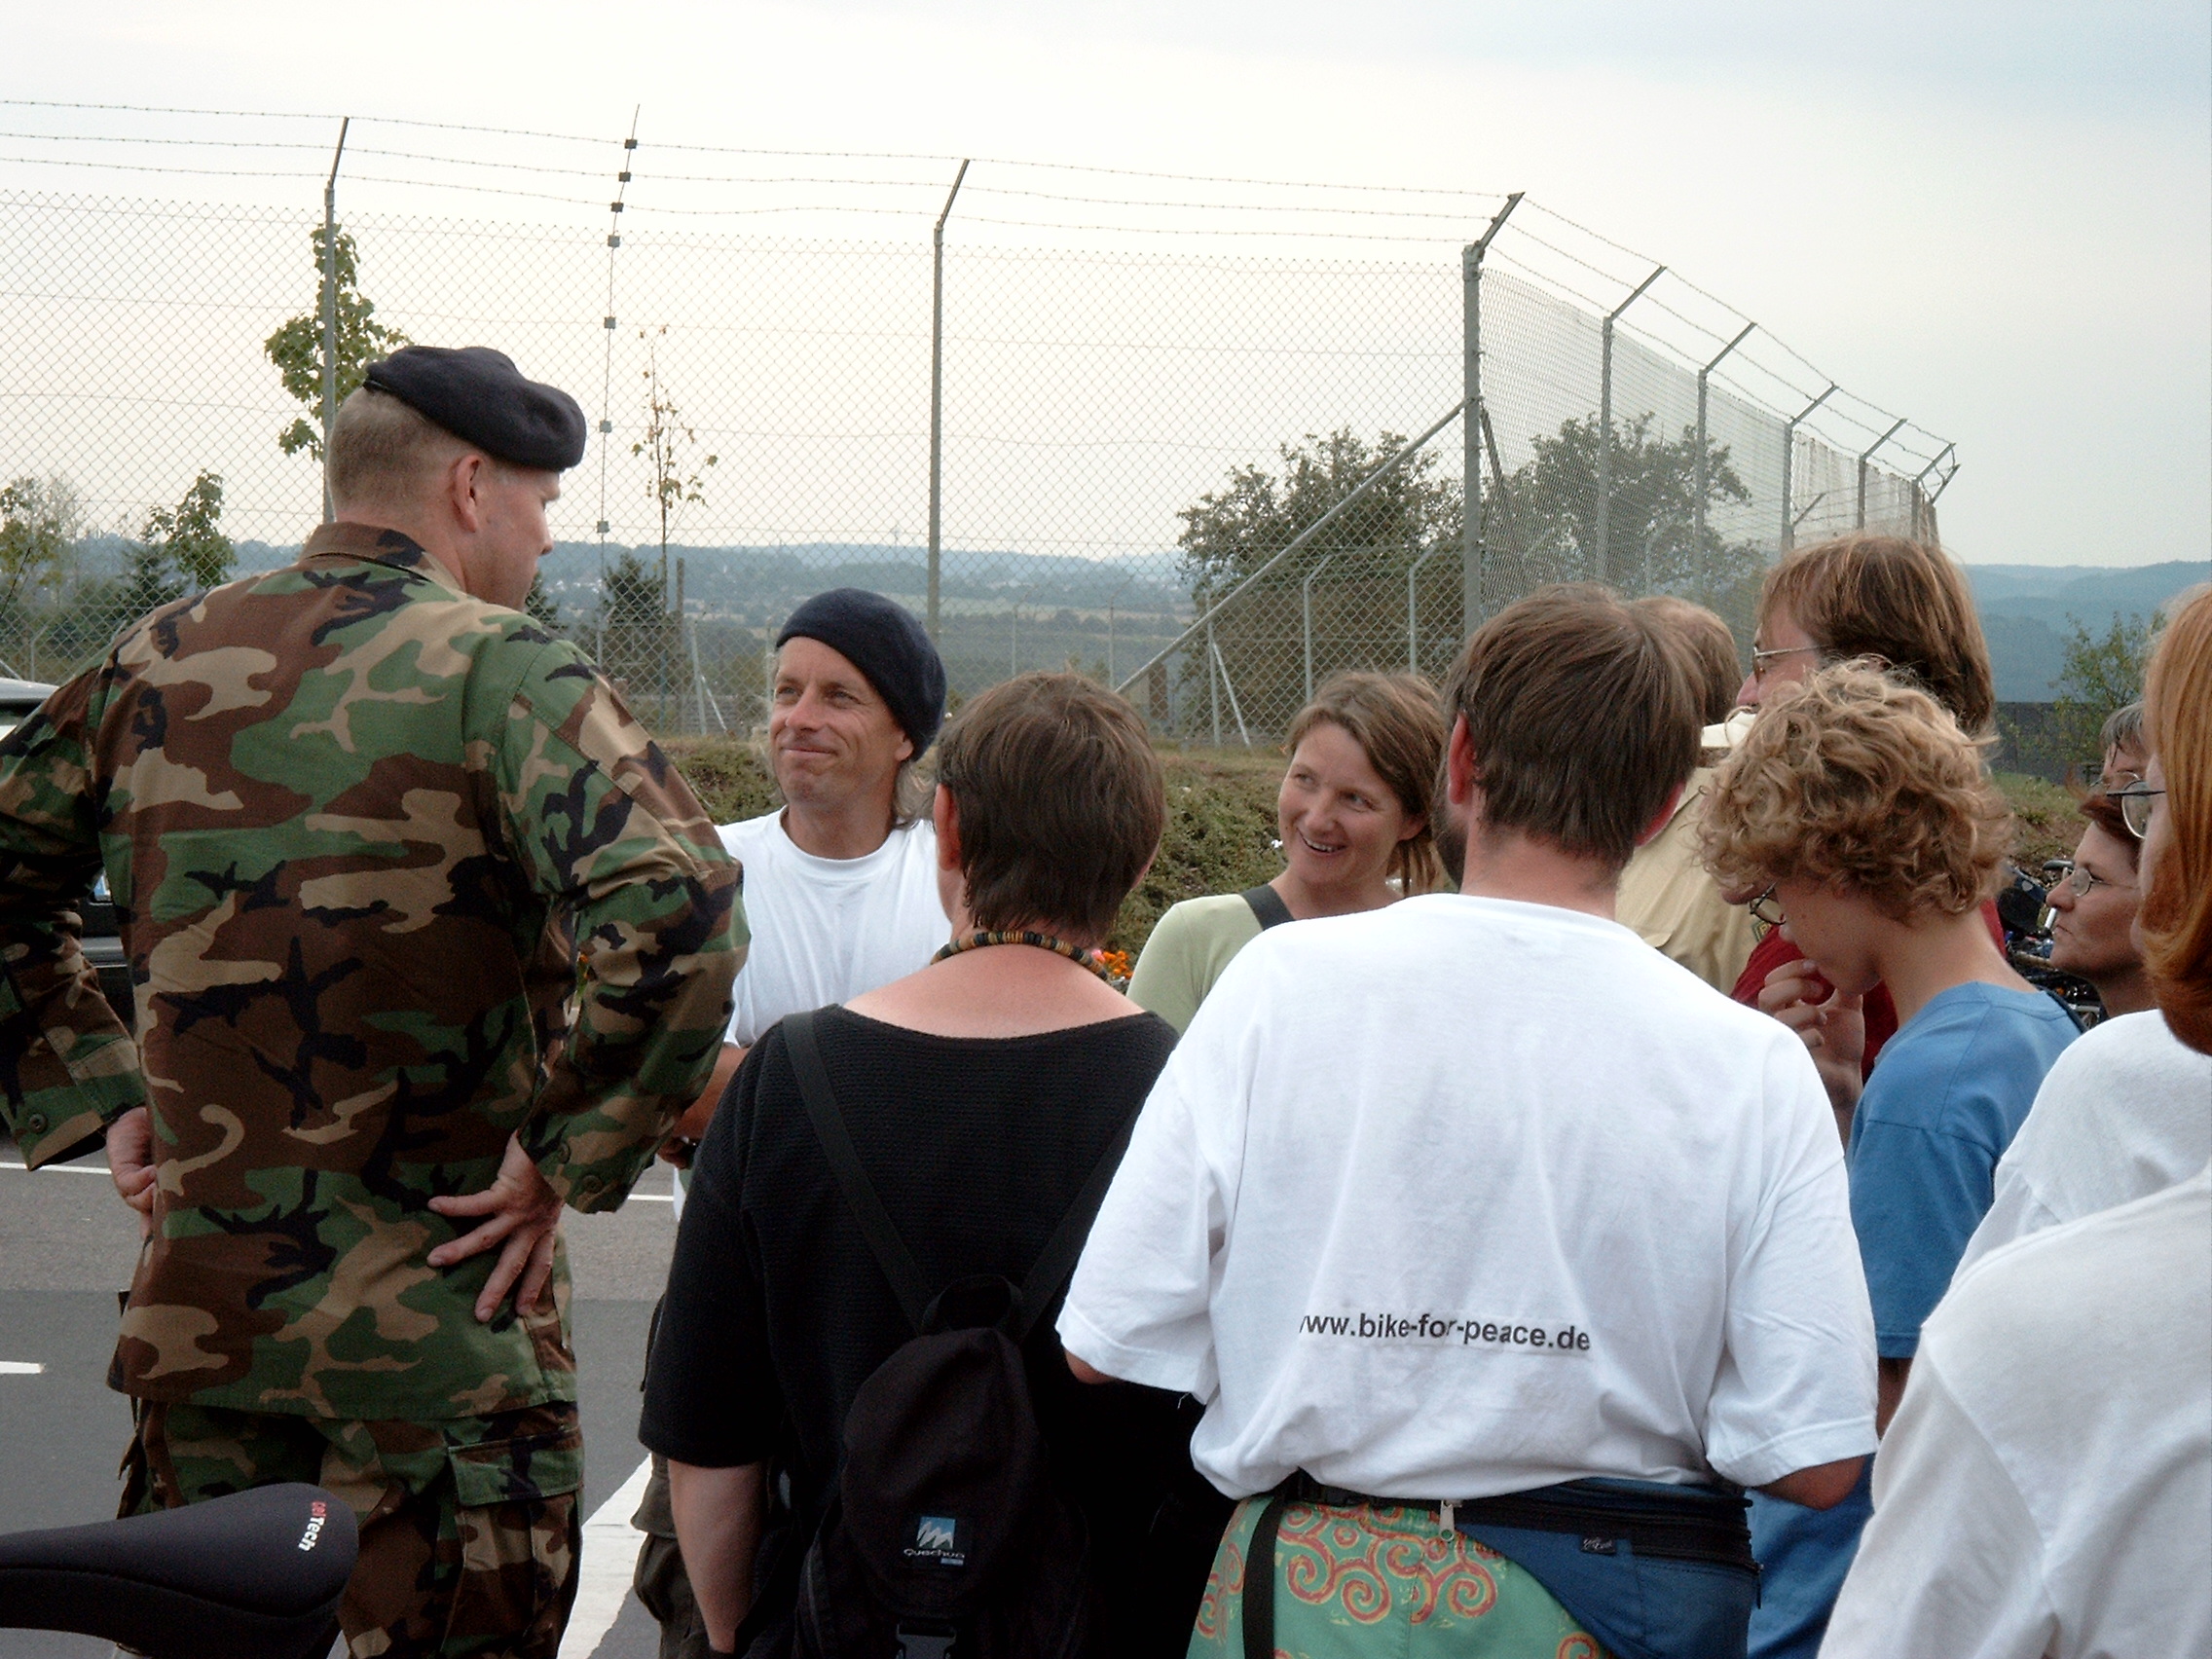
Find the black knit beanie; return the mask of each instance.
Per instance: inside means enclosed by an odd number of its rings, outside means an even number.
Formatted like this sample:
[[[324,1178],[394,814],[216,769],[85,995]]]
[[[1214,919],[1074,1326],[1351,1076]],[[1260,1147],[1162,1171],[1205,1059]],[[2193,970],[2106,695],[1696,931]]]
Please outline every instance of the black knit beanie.
[[[778,648],[795,636],[813,639],[846,656],[871,683],[913,745],[917,756],[926,751],[942,724],[947,682],[941,659],[920,622],[906,608],[878,594],[855,588],[839,588],[813,596],[794,610],[776,639]]]

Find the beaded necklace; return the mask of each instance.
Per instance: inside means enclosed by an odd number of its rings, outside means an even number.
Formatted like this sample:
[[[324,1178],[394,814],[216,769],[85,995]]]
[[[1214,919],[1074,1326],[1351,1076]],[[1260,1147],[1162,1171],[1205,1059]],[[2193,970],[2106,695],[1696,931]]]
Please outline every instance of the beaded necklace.
[[[1095,950],[1088,950],[1050,935],[1026,930],[978,931],[943,945],[932,959],[933,963],[944,961],[969,950],[1001,944],[1020,944],[1048,950],[1070,960],[1111,984],[1110,972]]]

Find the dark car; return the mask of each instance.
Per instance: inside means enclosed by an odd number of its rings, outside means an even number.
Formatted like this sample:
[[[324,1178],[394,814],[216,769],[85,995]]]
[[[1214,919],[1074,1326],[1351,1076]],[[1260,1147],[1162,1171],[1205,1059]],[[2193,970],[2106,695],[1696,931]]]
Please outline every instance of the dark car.
[[[134,1002],[130,978],[103,874],[97,881],[92,899],[81,906],[84,952],[98,973],[103,992],[127,1026],[134,1022]],[[0,739],[36,710],[55,689],[53,685],[21,680],[0,678]]]

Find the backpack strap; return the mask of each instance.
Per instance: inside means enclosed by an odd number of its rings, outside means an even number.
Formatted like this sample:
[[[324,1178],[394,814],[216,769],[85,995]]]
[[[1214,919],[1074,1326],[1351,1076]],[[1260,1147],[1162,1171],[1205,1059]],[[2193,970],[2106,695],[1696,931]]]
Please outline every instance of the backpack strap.
[[[813,1012],[787,1015],[781,1025],[807,1114],[849,1208],[913,1330],[922,1331],[933,1301],[928,1282],[867,1178],[839,1110],[819,1049]],[[1127,1145],[1135,1121],[1134,1112],[1115,1133],[1018,1288],[1019,1327],[1011,1333],[1017,1345],[1025,1340],[1048,1306],[1071,1276],[1097,1212]]]
[[[1285,903],[1271,885],[1261,884],[1245,891],[1240,895],[1255,915],[1263,931],[1295,920]]]
[[[807,1115],[842,1195],[910,1326],[919,1332],[932,1298],[925,1278],[866,1176],[840,1112],[818,1045],[813,1012],[786,1015],[781,1026]]]
[[[1095,1217],[1128,1144],[1137,1114],[1132,1113],[1111,1139],[1020,1285],[1019,1328],[1012,1334],[1017,1346],[1025,1341],[1046,1309],[1073,1273]]]

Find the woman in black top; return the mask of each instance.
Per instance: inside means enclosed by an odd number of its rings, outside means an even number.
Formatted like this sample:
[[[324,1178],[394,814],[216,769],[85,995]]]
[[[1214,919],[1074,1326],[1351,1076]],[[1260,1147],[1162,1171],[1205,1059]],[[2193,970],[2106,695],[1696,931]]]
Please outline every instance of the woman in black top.
[[[1161,770],[1139,719],[1124,701],[1074,676],[1025,675],[972,700],[944,736],[934,816],[955,943],[928,969],[815,1017],[819,1051],[865,1173],[934,1290],[975,1273],[1021,1281],[1102,1155],[1136,1113],[1175,1041],[1172,1029],[1111,990],[1088,958],[1156,849],[1165,810]],[[841,1463],[843,1424],[860,1384],[914,1332],[860,1233],[805,1114],[780,1026],[746,1058],[698,1154],[649,1368],[641,1439],[669,1458],[678,1532],[712,1642],[725,1651],[753,1597],[755,1563],[806,1540],[774,1534],[778,1518],[815,1515]],[[1052,1328],[1057,1303],[1034,1323],[1023,1355],[1055,1483],[1084,1512],[1103,1616],[1102,1650],[1117,1657],[1182,1654],[1226,1509],[1189,1467],[1190,1402],[1139,1387],[1087,1389],[1071,1378]],[[770,1466],[790,1482],[771,1506],[763,1490]]]

